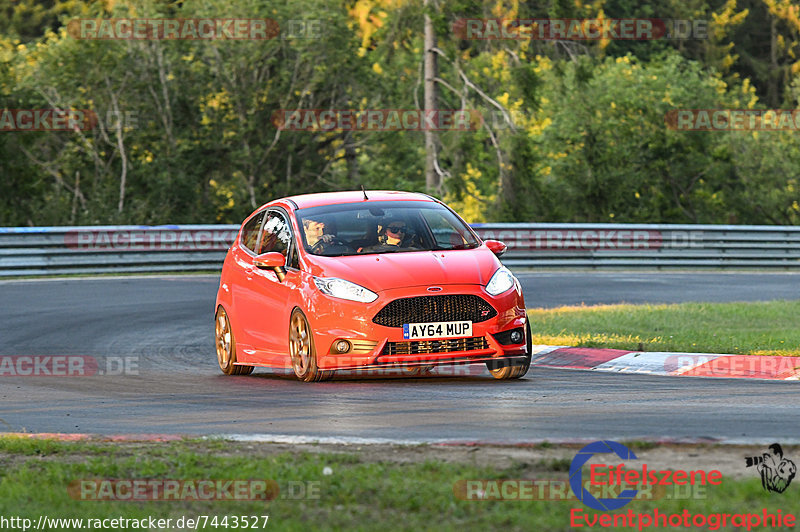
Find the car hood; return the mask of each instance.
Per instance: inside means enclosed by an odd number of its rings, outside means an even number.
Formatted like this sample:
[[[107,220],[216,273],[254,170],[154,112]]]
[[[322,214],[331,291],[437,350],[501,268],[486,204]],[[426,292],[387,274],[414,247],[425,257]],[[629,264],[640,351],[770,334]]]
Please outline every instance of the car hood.
[[[475,249],[465,250],[407,252],[334,257],[308,256],[311,267],[310,271],[313,275],[345,279],[363,286],[373,291],[379,291],[412,286],[435,286],[461,284],[486,285],[494,273],[502,264],[486,246]]]

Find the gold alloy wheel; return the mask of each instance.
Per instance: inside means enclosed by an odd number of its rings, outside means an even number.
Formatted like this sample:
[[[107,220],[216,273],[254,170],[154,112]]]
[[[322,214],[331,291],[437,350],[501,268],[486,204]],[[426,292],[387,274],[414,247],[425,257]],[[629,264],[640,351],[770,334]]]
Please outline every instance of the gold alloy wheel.
[[[299,312],[295,312],[292,317],[290,332],[290,350],[293,369],[298,378],[303,378],[308,369],[311,347],[311,343],[309,335],[309,327],[304,315]]]
[[[227,313],[221,305],[217,311],[215,318],[215,340],[218,363],[221,371],[227,375],[246,375],[252,373],[254,366],[236,365],[236,346],[235,341]]]
[[[290,320],[289,335],[289,344],[292,367],[297,378],[306,382],[318,382],[332,378],[334,371],[320,371],[317,366],[316,353],[311,329],[306,317],[300,309],[295,309],[292,313]]]
[[[229,322],[226,313],[221,307],[217,314],[215,331],[216,341],[216,349],[218,361],[220,368],[225,368],[229,366],[231,355],[231,340],[232,336],[230,330]]]

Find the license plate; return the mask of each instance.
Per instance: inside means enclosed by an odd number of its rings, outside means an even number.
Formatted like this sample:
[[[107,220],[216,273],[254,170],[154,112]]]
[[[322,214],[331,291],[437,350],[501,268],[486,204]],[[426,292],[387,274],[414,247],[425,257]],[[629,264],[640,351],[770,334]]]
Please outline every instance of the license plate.
[[[403,324],[403,335],[404,339],[410,339],[414,340],[440,338],[463,337],[472,336],[472,321],[455,321],[451,322],[439,322],[421,323]]]

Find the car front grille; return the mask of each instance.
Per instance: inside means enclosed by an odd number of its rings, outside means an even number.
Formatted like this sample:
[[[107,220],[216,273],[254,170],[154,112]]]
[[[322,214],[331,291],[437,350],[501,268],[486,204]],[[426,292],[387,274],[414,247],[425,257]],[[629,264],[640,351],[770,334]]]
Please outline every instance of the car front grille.
[[[401,327],[407,323],[416,323],[462,321],[483,322],[496,316],[497,312],[490,304],[483,299],[475,295],[456,294],[452,295],[424,296],[393,300],[380,310],[373,319],[374,323],[389,327]]]
[[[435,340],[392,342],[388,342],[383,350],[382,355],[402,355],[417,354],[442,353],[488,349],[489,345],[485,337],[471,337],[465,338]]]

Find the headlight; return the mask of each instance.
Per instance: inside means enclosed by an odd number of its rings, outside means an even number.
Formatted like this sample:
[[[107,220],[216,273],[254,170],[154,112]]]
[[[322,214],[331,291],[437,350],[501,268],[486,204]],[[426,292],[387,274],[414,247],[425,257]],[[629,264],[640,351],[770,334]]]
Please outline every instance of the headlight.
[[[361,286],[346,280],[335,278],[326,278],[314,277],[314,281],[317,287],[325,294],[334,297],[347,300],[359,302],[368,303],[375,301],[378,296],[373,292]]]
[[[512,273],[506,267],[500,267],[495,273],[490,280],[486,287],[486,291],[491,295],[496,296],[505,292],[513,287],[515,283],[515,279]]]

